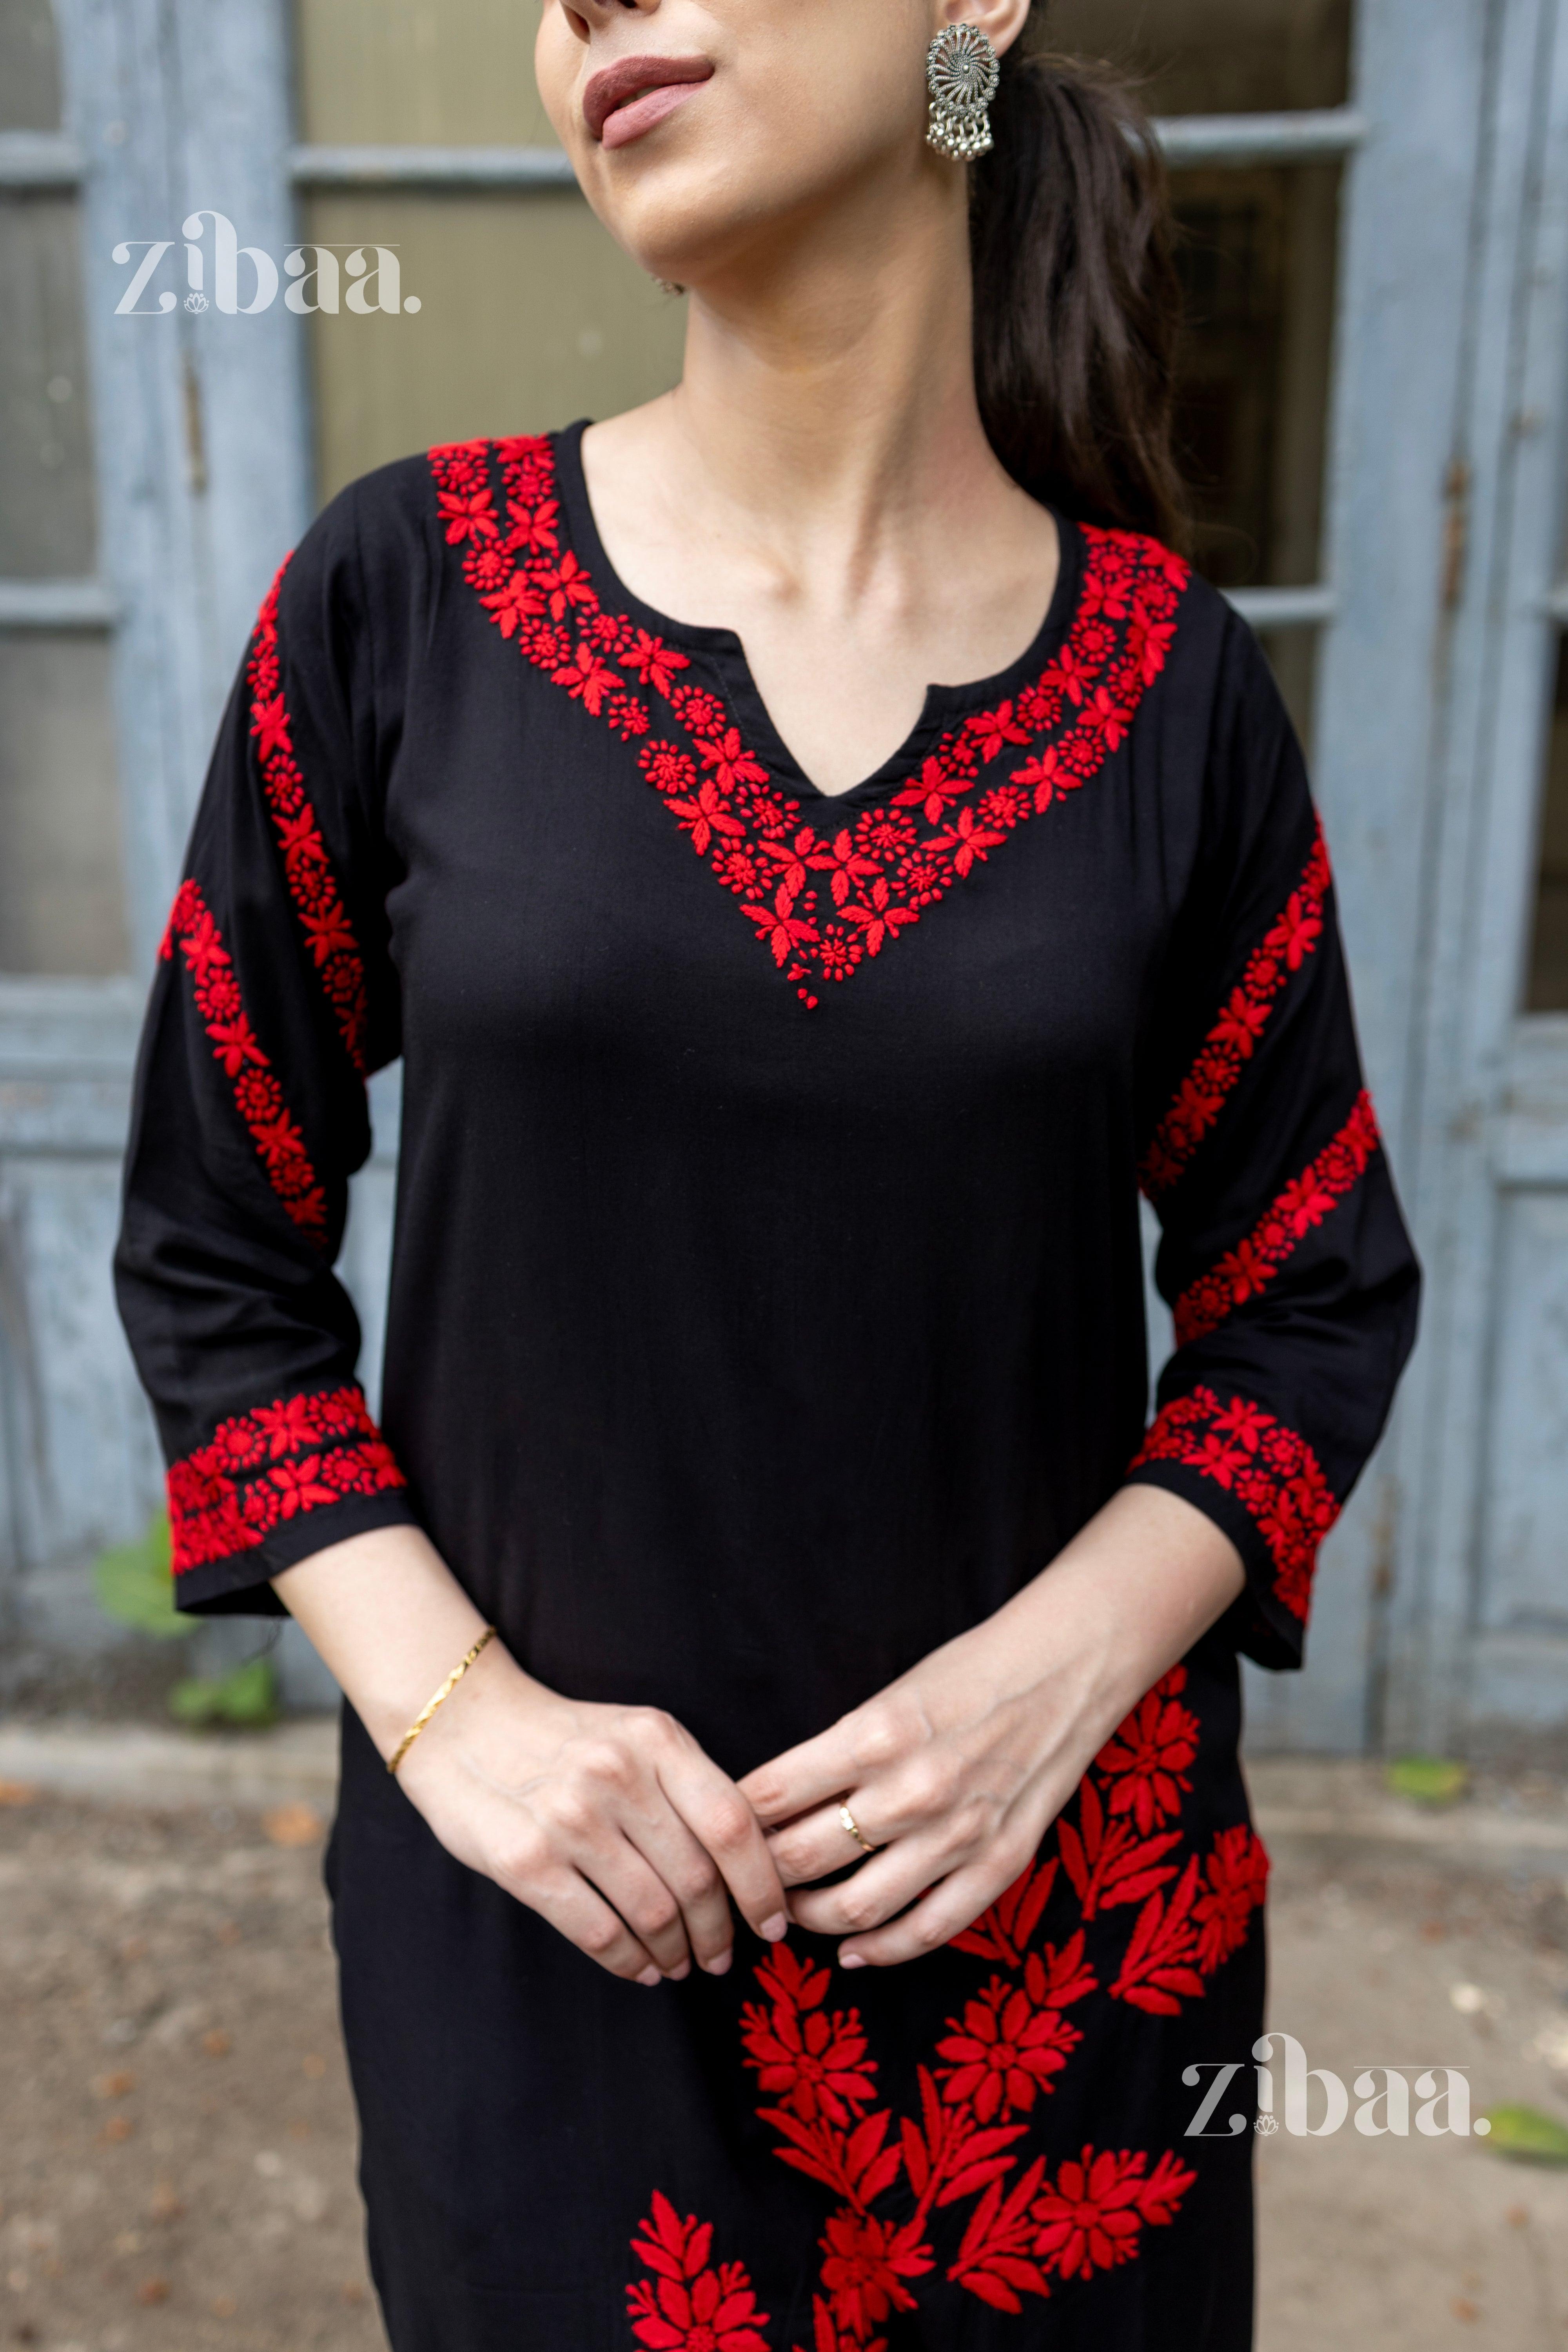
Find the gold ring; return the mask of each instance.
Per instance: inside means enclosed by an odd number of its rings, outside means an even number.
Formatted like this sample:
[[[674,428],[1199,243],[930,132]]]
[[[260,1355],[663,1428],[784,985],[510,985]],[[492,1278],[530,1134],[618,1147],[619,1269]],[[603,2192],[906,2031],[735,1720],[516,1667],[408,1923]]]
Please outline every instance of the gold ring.
[[[838,1809],[839,1818],[846,1831],[868,1855],[880,1851],[865,1838],[847,1805],[841,1803]]]

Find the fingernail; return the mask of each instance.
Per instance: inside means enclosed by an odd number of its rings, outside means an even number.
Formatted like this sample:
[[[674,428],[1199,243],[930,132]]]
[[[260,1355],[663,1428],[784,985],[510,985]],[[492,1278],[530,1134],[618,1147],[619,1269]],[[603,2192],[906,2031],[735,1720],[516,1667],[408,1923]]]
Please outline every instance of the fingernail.
[[[726,1951],[713,1959],[703,1964],[708,1972],[717,1976],[726,1973],[731,1966],[732,1951]]]
[[[691,1969],[690,1958],[687,1958],[665,1973],[668,1980],[678,1982],[682,1981],[689,1975]]]
[[[638,1976],[637,1981],[640,1984],[650,1988],[660,1984],[664,1981],[663,1973],[655,1966],[651,1966]]]
[[[789,1923],[786,1915],[781,1912],[773,1915],[762,1923],[760,1933],[763,1939],[773,1942],[780,1941],[787,1935]]]
[[[840,1956],[839,1965],[846,1970],[861,1969],[868,1964],[860,1955],[851,1953]]]

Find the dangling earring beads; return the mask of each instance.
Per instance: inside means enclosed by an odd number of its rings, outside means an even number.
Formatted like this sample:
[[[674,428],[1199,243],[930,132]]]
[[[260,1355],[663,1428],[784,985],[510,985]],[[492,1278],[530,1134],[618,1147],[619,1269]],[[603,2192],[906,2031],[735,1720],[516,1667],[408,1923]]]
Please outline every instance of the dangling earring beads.
[[[927,143],[939,153],[955,162],[970,162],[992,151],[994,143],[986,110],[998,88],[999,67],[996,50],[984,30],[959,22],[943,27],[931,41],[927,55],[927,79],[931,100]]]

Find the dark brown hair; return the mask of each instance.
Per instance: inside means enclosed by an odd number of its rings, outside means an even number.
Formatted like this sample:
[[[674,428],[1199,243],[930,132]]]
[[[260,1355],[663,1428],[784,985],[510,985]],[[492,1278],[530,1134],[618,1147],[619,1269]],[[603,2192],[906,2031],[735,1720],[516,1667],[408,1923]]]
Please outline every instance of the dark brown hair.
[[[1005,55],[991,115],[995,149],[971,167],[975,368],[981,413],[991,445],[1011,475],[1034,496],[1080,520],[1144,530],[1180,547],[1190,535],[1186,502],[1173,446],[1174,374],[1181,306],[1167,175],[1149,116],[1110,70],[1054,56],[1037,46],[1045,7],[1035,0],[1028,33]]]

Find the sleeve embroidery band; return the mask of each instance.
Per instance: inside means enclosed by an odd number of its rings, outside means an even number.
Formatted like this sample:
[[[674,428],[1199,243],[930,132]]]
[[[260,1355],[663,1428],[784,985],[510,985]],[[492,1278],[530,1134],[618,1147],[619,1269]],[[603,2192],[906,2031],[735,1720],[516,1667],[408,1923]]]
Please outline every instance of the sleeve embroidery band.
[[[167,1483],[175,1577],[258,1548],[280,1523],[353,1496],[368,1496],[406,1486],[406,1481],[374,1423],[357,1385],[283,1398],[223,1423],[208,1444],[172,1465]]]
[[[289,560],[286,558],[260,610],[247,660],[247,678],[251,696],[249,730],[261,772],[268,811],[283,861],[290,899],[353,1066],[362,1077],[366,1070],[367,989],[363,964],[295,753],[279,650],[278,606]]]

